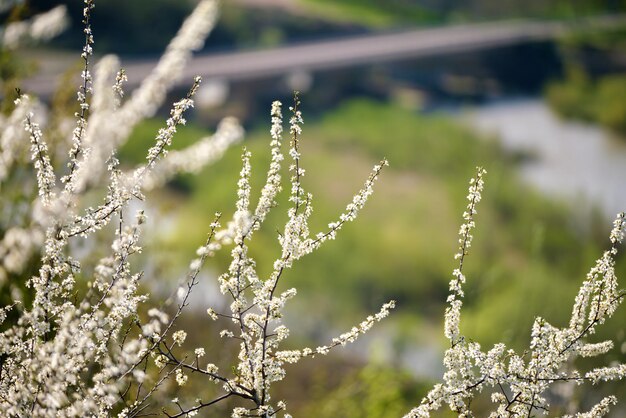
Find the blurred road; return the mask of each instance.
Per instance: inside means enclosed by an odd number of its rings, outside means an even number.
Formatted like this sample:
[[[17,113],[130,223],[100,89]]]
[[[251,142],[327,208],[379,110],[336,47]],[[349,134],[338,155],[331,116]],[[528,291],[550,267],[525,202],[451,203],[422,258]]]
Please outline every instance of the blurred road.
[[[202,54],[194,57],[178,80],[181,85],[189,85],[196,74],[206,79],[213,78],[225,81],[256,79],[292,73],[296,71],[313,71],[344,67],[361,64],[385,62],[403,59],[411,59],[479,50],[493,47],[554,38],[575,30],[606,28],[626,24],[626,16],[610,16],[571,23],[549,22],[500,22],[413,30],[395,33],[378,34],[286,46],[273,49],[214,54]],[[54,73],[43,73],[24,82],[24,90],[42,96],[48,96],[56,89],[59,75]],[[128,86],[131,90],[142,81],[156,65],[156,60],[129,61],[123,63],[129,78]]]

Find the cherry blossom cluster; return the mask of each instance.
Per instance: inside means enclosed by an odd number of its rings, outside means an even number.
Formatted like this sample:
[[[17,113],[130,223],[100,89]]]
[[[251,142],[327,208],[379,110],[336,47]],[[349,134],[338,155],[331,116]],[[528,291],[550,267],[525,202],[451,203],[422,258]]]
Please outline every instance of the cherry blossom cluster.
[[[463,216],[464,222],[459,231],[459,251],[455,257],[460,263],[453,273],[445,316],[445,335],[451,344],[444,354],[445,371],[442,383],[436,384],[419,405],[407,414],[406,418],[429,417],[431,412],[447,405],[449,409],[463,417],[476,417],[470,403],[482,393],[489,393],[494,407],[489,417],[501,417],[536,416],[547,415],[550,411],[551,389],[557,384],[569,383],[574,385],[595,384],[604,381],[620,380],[626,378],[626,364],[615,364],[584,371],[576,368],[575,358],[601,356],[613,348],[613,341],[590,342],[598,326],[613,315],[626,293],[619,289],[614,268],[618,245],[623,241],[626,225],[626,214],[620,213],[617,217],[610,235],[611,246],[596,263],[583,282],[574,302],[570,321],[568,327],[560,328],[552,325],[543,318],[536,318],[532,327],[530,346],[522,355],[500,343],[485,352],[479,344],[461,334],[459,327],[465,277],[463,273],[463,263],[471,243],[477,204],[481,199],[484,170],[478,167],[477,175],[470,183],[467,209]],[[610,406],[618,403],[614,395],[602,399],[588,411],[582,411],[571,417],[601,417],[608,414]]]

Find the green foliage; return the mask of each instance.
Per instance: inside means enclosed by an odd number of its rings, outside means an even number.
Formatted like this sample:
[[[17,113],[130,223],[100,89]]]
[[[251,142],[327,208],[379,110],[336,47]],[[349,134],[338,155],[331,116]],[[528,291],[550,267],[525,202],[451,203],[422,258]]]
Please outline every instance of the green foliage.
[[[466,128],[451,121],[450,117],[434,114],[424,116],[394,105],[390,106],[366,100],[352,100],[342,105],[339,111],[329,113],[322,121],[319,127],[315,127],[311,135],[318,138],[330,147],[340,150],[362,149],[372,156],[382,155],[389,159],[395,169],[410,169],[422,174],[434,173],[443,175],[446,180],[464,178],[473,170],[477,160],[495,160],[502,156],[496,147],[489,143],[477,143],[478,138]]]
[[[405,0],[389,0],[384,3],[374,0],[344,0],[340,1],[326,0],[305,0],[305,4],[314,12],[328,19],[346,22],[356,22],[372,27],[382,27],[400,24],[416,24],[440,21],[442,18],[441,14],[434,10],[424,6],[415,1]]]
[[[577,70],[571,72],[565,80],[549,84],[546,89],[546,96],[549,104],[561,115],[566,118],[575,118],[587,121],[592,121],[594,113],[591,99],[593,95],[593,89],[590,82],[584,72]]]
[[[369,364],[359,371],[346,374],[338,387],[329,393],[323,381],[319,383],[312,393],[312,402],[296,415],[307,416],[357,418],[397,418],[407,413],[415,403],[416,399],[423,397],[427,389],[426,385],[418,385],[407,373],[391,368]]]
[[[626,52],[626,27],[608,31],[586,32],[575,34],[562,41],[562,47],[566,61],[567,70],[565,79],[550,83],[546,89],[546,96],[551,106],[563,117],[584,120],[602,125],[622,135],[626,135],[626,103],[624,99],[626,92],[626,75],[618,73],[614,74],[602,74],[595,77],[592,73],[593,61],[601,58],[606,60],[613,56],[617,56]]]
[[[622,75],[606,76],[597,82],[597,94],[595,102],[595,114],[597,122],[614,130],[621,133],[626,134],[626,76]]]
[[[8,114],[14,107],[13,101],[17,96],[16,90],[19,86],[19,81],[24,77],[32,73],[33,69],[33,65],[20,58],[14,51],[6,50],[0,46],[0,82],[1,80],[0,93],[2,96],[0,103],[0,112]]]
[[[626,134],[626,103],[624,99],[626,95],[626,75],[613,75],[602,77],[595,81],[591,81],[582,74],[575,74],[563,81],[553,83],[547,87],[547,95],[548,101],[556,111],[564,117],[578,119],[598,123],[621,134]]]
[[[602,30],[582,30],[572,32],[560,40],[561,45],[565,48],[569,54],[576,53],[576,51],[586,48],[597,50],[622,50],[626,49],[626,27],[621,26],[611,28]]]
[[[551,1],[535,0],[512,0],[504,2],[497,0],[475,0],[466,2],[413,0],[391,0],[383,2],[372,0],[302,0],[303,4],[310,6],[311,11],[331,19],[360,23],[372,27],[399,25],[418,25],[428,23],[441,23],[457,21],[469,21],[518,18],[562,18],[567,19],[596,14],[604,14],[614,12],[623,12],[626,8],[626,3],[607,0],[592,2],[584,0],[555,0]]]
[[[157,118],[144,121],[135,128],[131,138],[120,151],[118,157],[121,162],[130,165],[135,165],[145,163],[146,151],[154,142],[158,130],[164,126],[164,122]],[[187,147],[210,133],[192,124],[177,127],[177,132],[171,147],[172,150],[178,150]]]

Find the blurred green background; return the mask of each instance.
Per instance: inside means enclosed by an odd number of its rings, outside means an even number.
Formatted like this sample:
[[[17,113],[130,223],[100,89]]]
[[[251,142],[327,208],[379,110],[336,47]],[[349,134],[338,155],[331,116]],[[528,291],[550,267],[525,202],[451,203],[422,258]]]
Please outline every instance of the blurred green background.
[[[623,203],[626,195],[626,159],[626,25],[605,30],[579,31],[548,41],[522,43],[483,51],[381,65],[373,62],[354,68],[306,74],[313,81],[303,93],[305,126],[302,141],[305,189],[314,194],[313,230],[321,230],[338,215],[365,180],[372,166],[384,156],[390,161],[370,201],[355,223],[346,226],[337,238],[287,272],[281,286],[298,288],[298,296],[288,309],[286,323],[292,327],[291,345],[322,343],[392,298],[398,301],[398,309],[357,347],[337,352],[329,358],[288,368],[291,384],[279,385],[278,397],[284,395],[294,416],[397,417],[417,404],[442,371],[440,359],[445,346],[442,329],[445,304],[468,182],[478,164],[487,168],[486,187],[479,209],[474,244],[466,266],[467,283],[462,322],[463,333],[486,346],[502,341],[521,351],[528,345],[533,317],[542,316],[557,326],[567,323],[573,298],[586,273],[607,246],[611,221],[610,208]],[[240,1],[224,2],[218,26],[207,42],[205,53],[275,47],[280,45],[411,28],[525,19],[575,21],[594,16],[618,15],[626,10],[625,1],[470,1],[426,0],[362,1],[344,0]],[[168,225],[150,233],[145,252],[159,254],[152,268],[154,279],[173,285],[206,236],[214,211],[233,214],[241,147],[233,147],[223,159],[195,176],[181,176],[149,197],[158,209],[154,225]],[[93,19],[96,53],[115,52],[127,59],[159,55],[194,3],[174,0],[129,1],[109,0],[97,3]],[[572,185],[570,173],[555,181],[565,192],[551,192],[533,180],[543,175],[539,169],[550,160],[533,148],[512,147],[500,135],[524,136],[523,130],[536,122],[507,105],[523,101],[562,131],[545,131],[542,142],[571,129],[594,133],[584,140],[617,156],[616,169],[585,171],[605,163],[597,159],[575,169],[575,177],[616,186],[598,197]],[[262,81],[240,87],[231,81],[226,98],[218,105],[200,107],[175,139],[174,148],[182,148],[210,132],[221,115],[235,113],[248,129],[244,145],[253,153],[253,184],[258,196],[269,161],[269,105],[275,97],[289,104],[290,83]],[[73,24],[67,32],[47,46],[15,53],[4,51],[0,64],[5,87],[49,65],[37,57],[67,60],[67,51],[80,51],[80,0],[67,2]],[[268,274],[278,253],[277,231],[286,219],[287,198],[283,196],[250,247],[261,274]],[[202,287],[195,309],[184,318],[190,325],[208,330],[189,337],[214,349],[213,356],[228,355],[214,340],[213,326],[195,316],[216,300],[215,284]],[[128,166],[141,162],[164,118],[158,117],[139,125],[119,157]],[[613,338],[617,345],[607,358],[624,361],[626,309],[622,308],[594,339]],[[500,126],[489,134],[477,128],[473,114],[490,118],[494,109],[508,114],[514,125]],[[31,0],[5,19],[23,18],[60,2]],[[626,397],[626,384],[620,383],[577,394],[583,405],[609,390]],[[212,280],[228,266],[228,251],[223,252],[209,265],[206,280]],[[59,107],[73,107],[73,96],[61,91],[50,100]],[[617,277],[626,277],[626,260],[620,255]],[[615,416],[626,414],[622,404]],[[554,413],[562,412],[556,399]]]

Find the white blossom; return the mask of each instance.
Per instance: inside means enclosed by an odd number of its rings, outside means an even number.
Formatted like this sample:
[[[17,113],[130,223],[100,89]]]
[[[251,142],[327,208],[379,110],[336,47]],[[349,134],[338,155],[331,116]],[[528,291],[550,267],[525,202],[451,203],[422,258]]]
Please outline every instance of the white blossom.
[[[176,381],[179,386],[184,386],[186,383],[188,379],[188,376],[184,374],[182,370],[180,368],[176,370]]]
[[[524,355],[519,355],[502,344],[496,344],[490,351],[484,352],[478,343],[472,341],[461,334],[459,327],[464,285],[463,264],[471,244],[476,205],[481,199],[483,169],[479,168],[477,177],[470,182],[469,204],[463,216],[464,222],[460,229],[459,250],[455,257],[459,262],[459,266],[453,273],[445,316],[444,334],[450,342],[450,348],[445,352],[444,359],[445,372],[442,383],[436,384],[418,406],[406,414],[408,418],[429,417],[431,412],[447,405],[451,411],[465,417],[474,416],[470,404],[478,393],[492,390],[490,398],[495,405],[489,418],[541,415],[550,411],[550,398],[548,394],[552,384],[558,382],[569,382],[577,384],[626,379],[626,363],[597,368],[584,373],[573,367],[575,357],[602,356],[614,346],[612,341],[593,343],[586,342],[587,338],[595,332],[595,328],[612,315],[623,298],[625,293],[618,291],[614,268],[614,258],[617,253],[617,245],[622,241],[624,233],[624,213],[619,214],[610,235],[611,249],[605,252],[588,274],[575,299],[569,326],[562,328],[555,327],[542,318],[536,318],[531,331],[530,347]],[[577,413],[576,417],[600,417],[607,415],[610,405],[617,403],[616,397],[606,397],[589,411]]]
[[[0,377],[0,409],[2,416],[57,417],[109,416],[117,408],[119,416],[132,417],[143,408],[160,383],[151,386],[149,375],[143,366],[150,357],[166,377],[175,374],[170,366],[178,364],[156,349],[156,345],[164,344],[172,326],[167,314],[157,309],[149,309],[147,320],[141,322],[140,308],[148,299],[139,291],[139,281],[143,273],[134,271],[133,257],[141,252],[140,237],[146,214],[141,211],[127,219],[131,201],[141,197],[143,177],[164,154],[177,125],[184,122],[183,112],[192,105],[193,88],[188,96],[174,106],[172,115],[149,155],[148,163],[131,179],[120,171],[114,151],[120,143],[110,144],[110,130],[119,128],[120,121],[116,120],[124,75],[116,58],[109,56],[99,61],[92,84],[90,58],[93,52],[93,36],[89,22],[94,1],[86,0],[83,12],[85,41],[82,56],[85,63],[77,96],[79,109],[69,140],[69,155],[63,141],[45,141],[48,127],[38,104],[23,94],[17,99],[15,109],[8,117],[0,116],[0,181],[22,181],[13,187],[23,187],[24,196],[15,203],[7,202],[4,210],[15,211],[13,218],[24,218],[24,223],[0,227],[4,233],[0,240],[0,280],[8,273],[20,275],[34,262],[39,271],[23,279],[34,299],[16,309],[14,304],[0,308],[0,322],[6,320],[8,311],[14,309],[20,320],[9,322],[0,334],[0,351],[3,361]],[[98,240],[92,234],[112,223],[110,247],[99,248],[95,253],[102,258],[94,260],[73,254],[88,251]],[[87,184],[103,186],[106,192],[102,204],[96,207],[88,207],[84,200]],[[121,387],[130,383],[146,385],[147,391],[128,403],[119,398]],[[46,38],[55,28],[39,18],[32,21],[33,35]],[[39,198],[29,201],[33,191],[28,179],[23,181],[30,169],[36,174],[34,193]],[[56,172],[64,175],[65,187],[59,191]],[[16,303],[21,297],[14,286],[9,290]],[[185,380],[186,373],[176,375],[178,383]],[[100,181],[99,172],[107,173],[104,184]],[[85,279],[86,291],[76,284]],[[182,334],[176,334],[175,341],[183,342]],[[31,158],[33,168],[23,167]],[[19,176],[12,176],[14,170],[23,170]],[[129,133],[133,126],[123,127],[124,132]]]
[[[83,154],[82,161],[78,161],[79,168],[76,174],[76,183],[71,188],[78,191],[98,181],[105,172],[99,162],[109,156],[115,150],[123,145],[136,125],[146,118],[152,116],[163,103],[167,93],[179,80],[180,75],[186,64],[190,60],[192,52],[201,48],[205,38],[214,26],[217,13],[217,5],[215,0],[202,0],[197,5],[193,12],[185,21],[175,38],[171,41],[156,67],[143,81],[140,86],[122,106],[116,109],[107,119],[116,121],[116,123],[99,123],[97,127],[87,132],[84,142],[91,145],[90,152]],[[118,73],[115,84],[115,91],[119,92],[126,75]],[[149,187],[155,187],[150,180],[145,180]],[[229,135],[227,138],[235,140],[236,135]],[[107,140],[95,140],[96,135]],[[207,150],[210,146],[199,147]],[[204,139],[203,143],[210,142]],[[93,124],[90,120],[88,125]],[[150,177],[149,173],[146,178]]]
[[[176,174],[187,173],[197,174],[201,169],[215,161],[219,160],[230,146],[242,140],[244,132],[236,119],[229,117],[221,121],[215,134],[202,138],[190,146],[182,150],[175,151],[171,151],[166,159],[160,160],[146,177],[144,184],[144,189],[149,190],[162,185]]]
[[[173,341],[180,346],[183,344],[187,336],[187,334],[184,330],[180,330],[175,332],[172,334]]]

